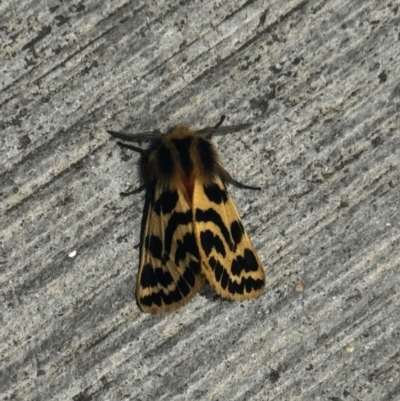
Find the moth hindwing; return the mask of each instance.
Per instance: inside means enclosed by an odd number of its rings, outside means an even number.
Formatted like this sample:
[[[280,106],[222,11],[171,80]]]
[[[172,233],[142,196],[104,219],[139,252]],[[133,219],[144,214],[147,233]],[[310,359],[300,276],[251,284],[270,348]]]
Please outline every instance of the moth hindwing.
[[[145,150],[135,146],[118,144],[142,153],[141,168],[144,184],[139,188],[124,195],[137,192],[142,189],[146,189],[145,204],[141,232],[140,257],[136,289],[136,299],[141,310],[145,312],[160,313],[175,310],[184,305],[200,290],[206,280],[222,298],[239,301],[254,298],[262,294],[265,289],[265,273],[258,256],[243,226],[233,201],[226,188],[226,182],[242,188],[255,189],[235,181],[220,164],[216,150],[209,138],[218,128],[219,124],[213,128],[206,128],[196,133],[184,125],[177,126],[164,135],[158,135],[154,140],[154,133],[144,133],[136,135],[126,134],[109,131],[112,136],[133,142],[152,138],[152,143],[149,149]],[[224,132],[232,132],[247,126],[224,127]]]

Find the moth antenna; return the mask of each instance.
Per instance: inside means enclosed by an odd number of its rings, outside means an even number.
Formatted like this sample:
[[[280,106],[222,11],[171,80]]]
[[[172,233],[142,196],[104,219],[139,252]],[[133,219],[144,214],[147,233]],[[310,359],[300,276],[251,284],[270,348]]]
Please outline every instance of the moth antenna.
[[[248,123],[230,126],[221,127],[221,125],[224,121],[226,116],[222,116],[218,124],[213,127],[208,127],[198,130],[197,133],[198,134],[206,138],[207,139],[211,139],[212,136],[217,136],[240,131],[251,127],[253,123]]]
[[[162,133],[158,130],[146,132],[136,133],[130,133],[118,132],[110,130],[106,131],[112,136],[116,138],[131,142],[150,141],[162,135]]]

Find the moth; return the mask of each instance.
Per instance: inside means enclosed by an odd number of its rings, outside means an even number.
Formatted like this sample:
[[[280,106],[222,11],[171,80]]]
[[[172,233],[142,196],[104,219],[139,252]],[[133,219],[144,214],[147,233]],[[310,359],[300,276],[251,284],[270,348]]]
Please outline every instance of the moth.
[[[140,253],[136,292],[137,304],[143,312],[161,313],[175,310],[188,303],[207,281],[221,297],[236,301],[252,299],[262,294],[265,289],[265,273],[258,256],[245,230],[233,201],[227,190],[227,183],[246,189],[257,190],[261,188],[245,185],[237,181],[222,167],[216,149],[210,140],[213,134],[221,134],[239,131],[250,126],[250,124],[220,127],[225,118],[224,115],[216,126],[202,129],[196,132],[185,125],[178,125],[163,135],[159,131],[130,134],[108,131],[111,136],[131,142],[152,141],[148,150],[118,142],[120,146],[141,153],[140,169],[144,184],[130,192],[121,192],[125,196],[145,190],[145,203],[141,231]]]

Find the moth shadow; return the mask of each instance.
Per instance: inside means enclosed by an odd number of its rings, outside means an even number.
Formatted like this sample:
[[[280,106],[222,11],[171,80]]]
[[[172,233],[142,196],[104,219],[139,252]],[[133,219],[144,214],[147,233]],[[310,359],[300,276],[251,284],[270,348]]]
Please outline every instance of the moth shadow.
[[[213,301],[215,301],[213,302],[224,299],[220,297],[210,285],[207,281],[199,292],[199,295],[206,298],[208,300]]]

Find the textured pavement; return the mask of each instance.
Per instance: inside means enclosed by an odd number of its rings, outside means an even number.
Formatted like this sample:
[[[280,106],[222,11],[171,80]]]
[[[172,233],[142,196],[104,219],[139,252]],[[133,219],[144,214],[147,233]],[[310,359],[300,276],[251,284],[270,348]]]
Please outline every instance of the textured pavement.
[[[400,1],[344,0],[298,1],[120,1],[40,2],[23,0],[0,2],[0,400],[121,400],[400,401],[400,169]],[[123,199],[118,193],[139,186],[138,155],[118,147],[105,131],[109,129],[136,132],[168,128],[183,121],[198,129],[216,124],[222,114],[228,115],[226,124],[253,123],[252,129],[214,139],[226,169],[239,181],[263,187],[261,192],[229,188],[267,273],[267,293],[255,301],[233,303],[222,300],[208,287],[177,312],[157,317],[141,313],[134,299],[143,193]]]

